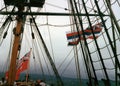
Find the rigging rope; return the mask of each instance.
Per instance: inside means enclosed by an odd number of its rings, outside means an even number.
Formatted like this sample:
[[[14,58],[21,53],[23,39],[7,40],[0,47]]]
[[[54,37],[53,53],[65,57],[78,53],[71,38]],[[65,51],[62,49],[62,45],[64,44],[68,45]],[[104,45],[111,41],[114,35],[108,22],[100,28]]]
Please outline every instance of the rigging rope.
[[[63,85],[63,83],[61,77],[60,77],[55,65],[53,61],[47,48],[44,41],[40,32],[34,19],[32,15],[32,18],[35,25],[36,29],[37,30],[42,43],[44,49],[49,60],[54,72],[55,73],[58,85],[58,86],[61,85],[59,86]]]
[[[49,39],[50,43],[50,44],[52,55],[54,63],[55,63],[55,59],[53,47],[52,41],[51,34],[48,24],[49,20],[48,21],[48,16],[46,16],[46,21],[48,32],[49,37],[50,41]],[[46,9],[45,8],[45,10],[46,10]]]
[[[62,7],[55,5],[54,5],[50,3],[45,2],[47,3],[46,4],[54,7],[66,10],[70,10],[69,9]]]
[[[43,53],[42,49],[41,49],[42,47],[40,47],[41,53],[42,53],[43,58],[47,67],[47,69],[50,76],[50,77],[53,77],[51,76],[50,69],[49,69],[49,66],[48,66],[49,64],[47,62]],[[43,74],[43,78],[45,79],[44,69],[43,71],[42,62],[40,58],[40,54],[38,59],[39,59],[40,67],[41,67],[42,73]],[[32,18],[30,20],[31,21],[31,27],[34,26],[34,28],[35,28],[36,24],[35,21],[33,20],[33,15]],[[37,43],[37,40],[38,40],[38,42],[42,41],[38,37],[37,35],[36,38],[37,39],[36,42]],[[34,32],[37,33],[39,35],[39,31],[35,29]],[[34,17],[34,20],[37,16]],[[30,12],[32,12],[30,8]],[[40,9],[36,10],[39,11]],[[39,46],[41,43],[39,43]],[[32,25],[32,24],[34,24]],[[39,40],[38,39],[39,39]],[[37,47],[36,48],[37,48]],[[39,54],[39,53],[38,54]]]

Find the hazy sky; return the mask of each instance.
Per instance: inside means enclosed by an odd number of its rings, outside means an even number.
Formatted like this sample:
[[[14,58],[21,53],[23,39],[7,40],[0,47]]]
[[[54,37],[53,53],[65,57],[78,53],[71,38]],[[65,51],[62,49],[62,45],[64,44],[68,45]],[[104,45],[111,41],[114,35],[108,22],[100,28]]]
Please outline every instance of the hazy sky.
[[[66,36],[66,32],[72,31],[71,30],[69,16],[42,16],[42,15],[36,17],[37,24],[45,41],[50,52],[52,57],[54,57],[54,59],[56,66],[58,68],[59,73],[63,75],[64,76],[72,76],[76,77],[75,66],[75,61],[73,58],[73,50],[72,52],[68,57],[67,56],[72,49],[73,49],[73,47],[67,45],[68,42]],[[32,57],[31,59],[33,60],[31,62],[32,70],[36,69],[39,74],[39,69],[34,68],[36,67],[34,66],[39,64],[38,59],[39,61],[38,57],[41,57],[42,61],[43,60],[43,56],[41,52],[40,51],[44,48],[38,47],[35,46],[36,45],[37,45],[40,44],[39,40],[32,41],[31,36],[30,37],[31,32],[29,24],[29,20],[26,22],[25,29],[25,33],[24,31],[22,46],[20,56],[21,57],[29,51],[31,47],[32,47],[34,51],[33,51],[36,57],[36,64]],[[64,9],[64,8],[68,8],[67,1],[68,0],[46,0],[44,7],[40,10],[43,12],[59,12],[68,13],[69,11]],[[9,33],[7,37],[3,42],[3,43],[0,47],[0,66],[4,67],[2,69],[5,69],[5,66],[3,66],[3,63],[7,61],[9,48],[10,44],[12,29],[9,29]],[[79,50],[79,59],[81,71],[81,76],[86,78],[85,65],[82,57],[81,50]],[[97,40],[98,43],[101,48],[105,46],[105,41],[103,40],[103,36],[100,36]],[[116,3],[113,7],[114,11],[115,10],[115,14],[117,17],[117,19],[120,19],[120,16],[117,15],[120,14],[120,11],[117,10],[117,13],[116,10],[120,8]],[[105,59],[105,57],[109,57],[108,52],[106,49],[101,49],[102,55]],[[94,47],[94,43],[90,43],[89,47],[91,52],[95,52],[93,51],[97,49]],[[94,59],[95,60],[99,60],[97,56],[98,55],[94,53],[92,56]],[[94,64],[96,69],[101,67],[99,63],[95,63],[97,64]],[[109,61],[105,63],[107,64],[105,65],[112,65],[113,68],[113,65],[111,61]],[[97,75],[102,77],[105,75],[101,76],[102,74],[101,70],[99,73],[97,70]],[[104,18],[106,19],[108,18],[107,23],[108,26],[106,27],[110,27],[109,23],[110,21],[108,17],[107,17]],[[114,72],[113,71],[109,71],[112,76],[111,78],[115,77],[114,76]],[[43,61],[43,67],[45,67],[45,71],[46,69],[47,71],[45,61]],[[89,2],[86,5],[90,8],[92,8]],[[84,24],[84,27],[88,27],[89,26],[88,22],[87,24]],[[104,33],[104,28],[102,31],[102,35],[103,33],[106,39],[107,39],[105,34]],[[2,17],[4,16],[0,16],[0,20],[3,22]],[[11,28],[14,28],[14,22],[11,26]],[[104,5],[102,9],[104,11],[105,6]],[[34,11],[38,9],[34,8],[32,8],[35,9],[31,11]],[[103,5],[102,0],[101,1],[101,6]],[[3,5],[3,3],[0,4],[0,6],[4,6]],[[67,57],[67,60],[63,61],[66,57]],[[112,31],[113,30],[109,30],[110,34]],[[92,41],[93,40],[88,40],[88,42]],[[62,66],[59,68],[59,67],[62,63]],[[29,19],[30,18],[28,16],[27,19]],[[93,20],[94,17],[90,19]],[[35,44],[35,41],[37,41],[37,43]],[[3,0],[0,0],[1,3]],[[0,27],[1,25],[2,23],[0,23]],[[79,45],[78,48],[79,49],[80,49]],[[89,12],[92,13],[93,11]],[[32,53],[31,58],[33,55]],[[2,7],[0,7],[1,10]],[[86,18],[85,21],[86,23]],[[119,45],[119,40],[118,43]],[[106,11],[105,13],[107,13]],[[47,59],[46,57],[45,59]],[[49,63],[48,61],[47,63]],[[2,71],[4,70],[0,70]],[[120,22],[119,23],[120,25]],[[48,24],[50,25],[47,25]],[[39,49],[36,49],[37,48]],[[106,52],[108,53],[105,53]]]

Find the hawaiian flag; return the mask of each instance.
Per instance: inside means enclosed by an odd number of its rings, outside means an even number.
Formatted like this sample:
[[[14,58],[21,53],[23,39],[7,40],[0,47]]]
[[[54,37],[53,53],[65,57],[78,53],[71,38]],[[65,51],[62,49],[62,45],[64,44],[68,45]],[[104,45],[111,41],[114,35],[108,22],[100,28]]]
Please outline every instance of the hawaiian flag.
[[[89,27],[84,30],[85,31],[74,32],[70,32],[66,34],[67,38],[68,42],[69,41],[68,45],[77,45],[78,44],[80,40],[84,40],[83,33],[84,33],[86,39],[94,39],[94,36],[93,35],[94,34],[96,39],[97,38],[99,37],[99,34],[102,30],[102,23],[99,23],[94,25],[90,28],[91,27]],[[92,33],[92,29],[93,31],[93,34]]]
[[[30,50],[29,52],[22,57],[22,58],[17,61],[16,75],[15,80],[18,80],[21,72],[22,72],[28,69],[29,65],[30,54]],[[8,78],[8,70],[5,75],[7,75],[5,77],[7,81]]]
[[[68,45],[77,45],[79,43],[79,39],[74,39],[76,40],[73,40],[69,42],[68,41]]]

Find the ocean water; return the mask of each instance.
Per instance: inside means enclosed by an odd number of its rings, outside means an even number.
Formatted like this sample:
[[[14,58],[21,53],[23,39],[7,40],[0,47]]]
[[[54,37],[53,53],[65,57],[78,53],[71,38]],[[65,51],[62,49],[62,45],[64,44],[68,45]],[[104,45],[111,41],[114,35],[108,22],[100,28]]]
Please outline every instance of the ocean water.
[[[78,80],[72,79],[70,80],[64,80],[64,86],[88,86],[87,82],[88,84],[88,80],[86,79],[82,79],[80,83]],[[99,85],[97,86],[105,86],[104,82],[101,80],[99,80],[98,83]],[[115,81],[110,81],[111,86],[115,86]],[[96,86],[94,84],[91,86]]]
[[[79,80],[75,78],[61,77],[62,80],[64,84],[64,86],[88,86],[88,84],[86,84],[90,81],[87,79],[82,79],[81,82],[78,82],[81,80]],[[34,81],[40,79],[44,80],[47,84],[53,84],[53,86],[57,86],[57,81],[55,77],[56,76],[44,75],[45,76],[38,74],[40,75],[36,74],[31,74],[29,78],[31,78],[29,79]],[[97,86],[105,86],[104,82],[101,80],[99,80],[98,83],[99,85]],[[21,74],[20,79],[20,80],[24,80],[25,78],[25,74]],[[111,80],[110,81],[111,86],[115,86],[115,81]],[[94,86],[94,82],[93,85],[91,86]],[[119,86],[120,86],[120,85],[119,84]]]
[[[64,86],[88,86],[87,83],[88,83],[88,79],[82,79],[80,83],[80,80],[73,78],[62,77],[62,80],[64,84]],[[45,82],[50,85],[51,84],[53,84],[53,86],[57,86],[57,81],[55,77],[56,76],[52,76],[46,75],[45,76]],[[31,76],[30,74],[30,78],[29,76],[30,80],[35,81],[39,79],[40,79],[44,80],[43,76],[41,75],[32,74]],[[25,74],[21,74],[20,79],[20,81],[24,81],[25,79]],[[101,80],[98,81],[99,85],[97,86],[105,86],[104,82]],[[115,86],[115,81],[110,80],[112,81],[110,81],[111,85],[111,86]],[[0,72],[0,79],[4,76],[3,72],[2,75]],[[92,86],[94,86],[93,84]],[[52,78],[52,79],[51,80],[51,78]]]

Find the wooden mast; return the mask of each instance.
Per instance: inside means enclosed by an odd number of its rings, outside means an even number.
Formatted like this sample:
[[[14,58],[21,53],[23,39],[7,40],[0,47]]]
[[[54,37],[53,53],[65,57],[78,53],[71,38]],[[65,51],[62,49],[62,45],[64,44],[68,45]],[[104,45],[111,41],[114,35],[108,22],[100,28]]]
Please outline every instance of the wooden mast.
[[[11,60],[9,70],[9,71],[8,75],[9,73],[8,78],[8,85],[10,86],[14,84],[16,73],[16,61],[18,56],[18,52],[20,45],[20,39],[21,33],[22,29],[21,31],[22,27],[22,24],[23,20],[22,15],[18,15],[16,19],[17,19],[17,25],[15,29],[14,30],[14,41],[12,51]],[[22,12],[24,8],[25,7],[20,6],[19,8],[18,6],[18,12]]]

